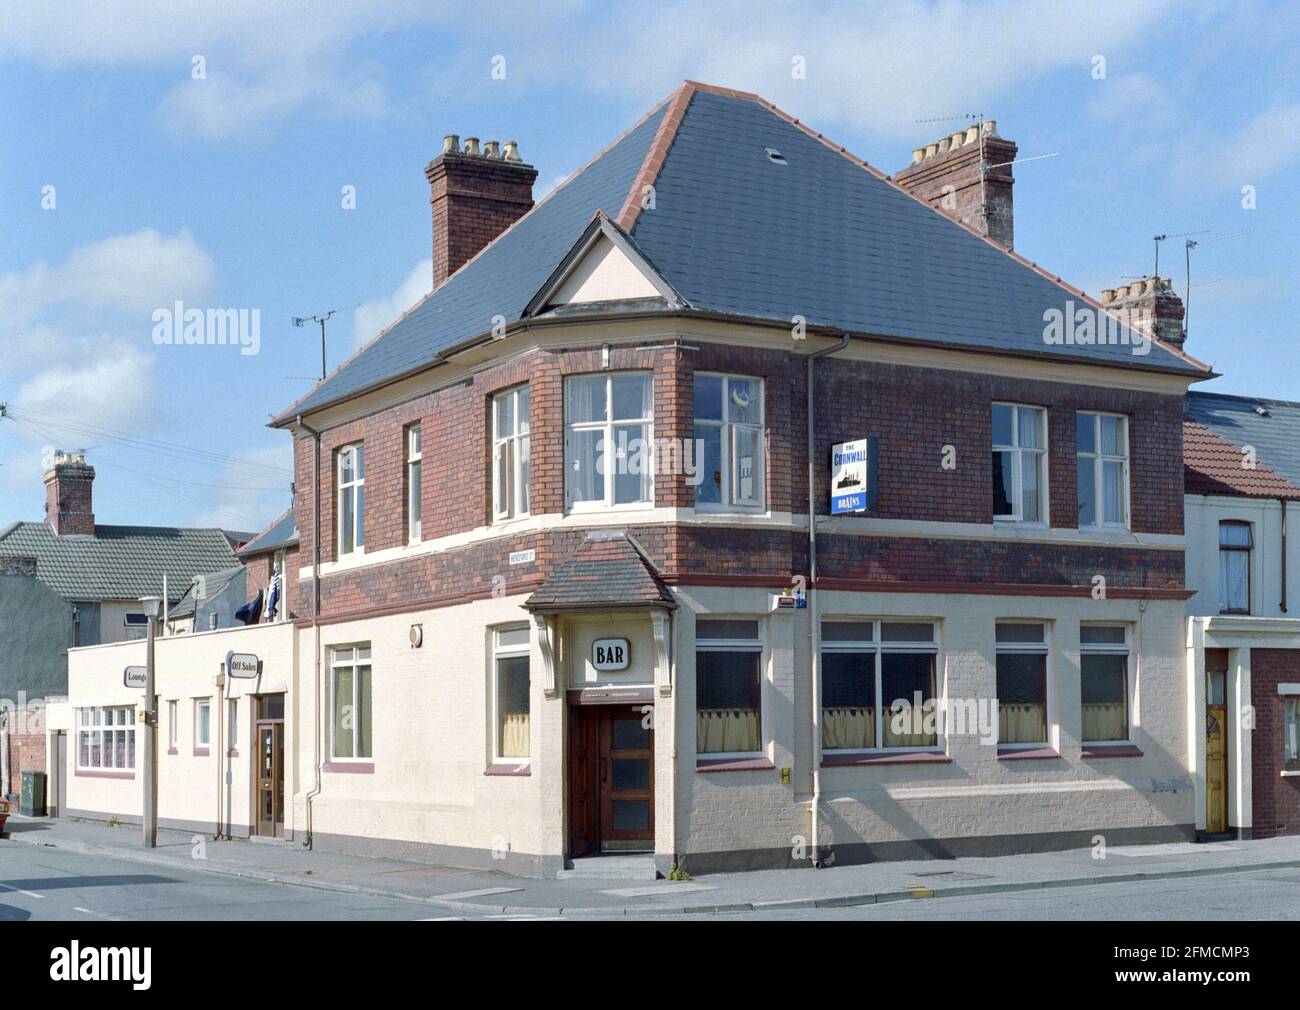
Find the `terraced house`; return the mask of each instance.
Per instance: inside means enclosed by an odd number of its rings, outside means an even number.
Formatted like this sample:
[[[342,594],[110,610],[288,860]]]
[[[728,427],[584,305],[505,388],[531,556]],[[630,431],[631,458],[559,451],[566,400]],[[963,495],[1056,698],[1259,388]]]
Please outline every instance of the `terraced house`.
[[[289,710],[298,727],[287,824],[321,846],[407,849],[450,861],[549,874],[584,856],[636,849],[691,870],[1019,850],[1190,837],[1197,823],[1188,765],[1181,400],[1210,371],[1181,350],[1181,332],[1111,327],[1112,339],[1046,339],[1046,319],[1084,320],[1100,335],[1112,311],[1012,251],[1011,168],[1015,147],[986,122],[916,150],[913,164],[891,179],[758,97],[688,82],[534,207],[535,173],[512,144],[451,136],[429,167],[434,245],[432,293],[272,423],[295,435],[299,666]],[[832,448],[861,442],[861,469],[832,476]],[[848,487],[850,511],[831,512],[831,497]]]

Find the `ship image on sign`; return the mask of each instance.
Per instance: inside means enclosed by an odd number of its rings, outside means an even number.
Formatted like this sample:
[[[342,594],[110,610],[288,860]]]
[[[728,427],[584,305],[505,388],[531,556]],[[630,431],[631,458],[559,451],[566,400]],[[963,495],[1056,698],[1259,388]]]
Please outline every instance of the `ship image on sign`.
[[[862,512],[876,509],[876,440],[875,436],[832,445],[831,497],[831,514]]]

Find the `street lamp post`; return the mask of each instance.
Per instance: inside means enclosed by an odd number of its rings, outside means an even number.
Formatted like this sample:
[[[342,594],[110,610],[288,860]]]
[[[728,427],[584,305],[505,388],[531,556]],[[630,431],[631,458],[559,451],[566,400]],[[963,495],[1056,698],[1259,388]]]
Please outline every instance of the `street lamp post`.
[[[142,825],[144,848],[155,848],[157,841],[157,775],[156,760],[157,738],[157,714],[155,702],[155,625],[161,611],[162,601],[160,597],[148,596],[140,600],[148,620],[146,647],[146,672],[144,717],[143,780],[144,784]]]

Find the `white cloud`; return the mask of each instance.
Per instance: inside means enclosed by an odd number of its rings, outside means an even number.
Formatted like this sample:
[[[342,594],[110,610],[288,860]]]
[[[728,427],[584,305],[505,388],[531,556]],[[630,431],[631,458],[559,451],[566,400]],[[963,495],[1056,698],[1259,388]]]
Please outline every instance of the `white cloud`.
[[[1284,170],[1300,163],[1300,148],[1294,139],[1300,131],[1300,103],[1285,105],[1276,105],[1256,115],[1233,133],[1224,134],[1222,130],[1185,138],[1183,148],[1199,152],[1197,157],[1178,159],[1172,169],[1174,183],[1184,190],[1201,190],[1216,187],[1239,189],[1244,186],[1258,186]]]
[[[102,426],[123,429],[138,423],[158,394],[153,368],[154,356],[135,346],[106,337],[98,348],[99,354],[93,357],[68,355],[69,365],[49,367],[34,374],[20,385],[15,398],[22,416],[26,416],[29,411],[69,418],[87,418]],[[57,429],[58,421],[45,422]]]
[[[203,496],[213,500],[213,505],[192,520],[193,525],[201,527],[215,526],[240,529],[245,532],[259,532],[291,504],[288,475],[278,488],[276,476],[266,468],[275,466],[291,474],[293,466],[291,439],[284,437],[282,443],[273,446],[239,452],[233,455],[213,483],[217,486],[203,492]]]
[[[354,316],[353,338],[356,346],[360,347],[376,336],[380,331],[394,323],[400,315],[409,309],[430,292],[432,285],[432,259],[424,259],[416,266],[392,295],[371,300],[358,307]]]

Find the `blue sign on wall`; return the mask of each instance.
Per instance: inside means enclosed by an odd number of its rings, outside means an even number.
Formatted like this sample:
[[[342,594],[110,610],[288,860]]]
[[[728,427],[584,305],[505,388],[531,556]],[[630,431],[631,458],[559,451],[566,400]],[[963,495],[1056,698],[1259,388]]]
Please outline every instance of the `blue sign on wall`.
[[[875,435],[862,439],[835,444],[832,448],[831,485],[831,514],[857,513],[876,509],[877,501],[877,440]]]

